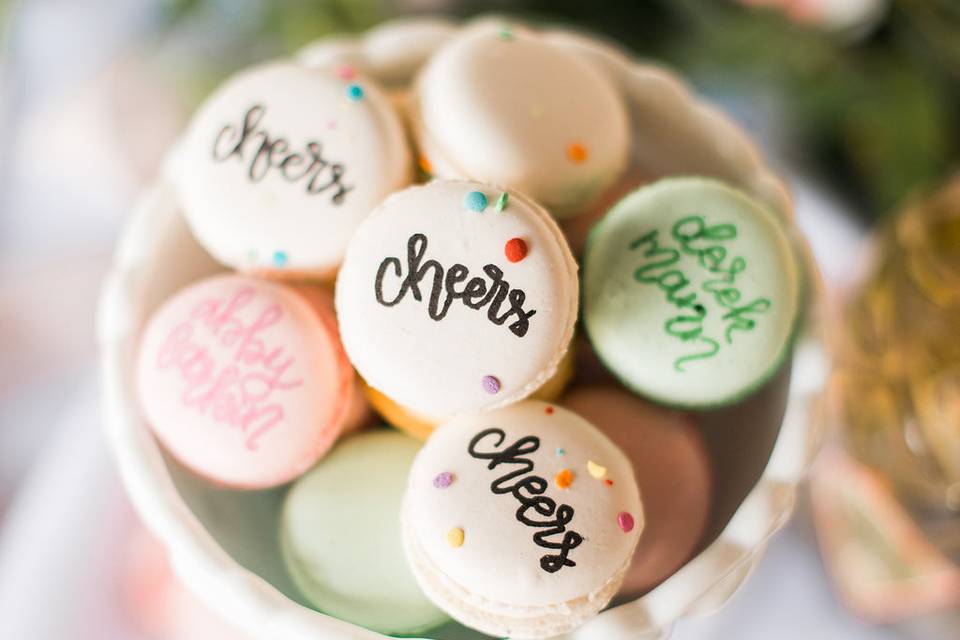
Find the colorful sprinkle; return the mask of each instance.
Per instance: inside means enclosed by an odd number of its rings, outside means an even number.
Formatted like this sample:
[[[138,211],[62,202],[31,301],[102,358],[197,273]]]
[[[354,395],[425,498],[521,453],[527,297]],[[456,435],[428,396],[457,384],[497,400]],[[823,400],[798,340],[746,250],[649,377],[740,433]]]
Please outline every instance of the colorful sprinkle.
[[[602,479],[607,473],[607,468],[596,463],[589,459],[587,463],[587,468],[590,475],[596,479]]]
[[[449,487],[453,482],[455,478],[454,474],[447,471],[439,473],[433,480],[434,487],[440,489]]]
[[[558,488],[562,489],[566,489],[570,487],[574,479],[574,475],[572,471],[568,469],[563,469],[555,475],[555,482]]]
[[[499,392],[501,387],[500,381],[495,376],[487,375],[482,378],[481,383],[484,390],[489,394],[495,394]]]
[[[418,164],[421,170],[425,173],[429,175],[433,175],[433,169],[432,165],[427,157],[421,154],[418,159]]]
[[[554,408],[551,406],[547,406],[545,409],[546,416],[547,415],[552,415],[554,412]]]
[[[619,526],[624,533],[628,533],[632,531],[635,525],[634,519],[632,515],[626,512],[620,512],[617,519]]]
[[[612,487],[614,483],[612,479],[606,478],[608,479],[604,479],[604,484],[608,487]]]
[[[283,251],[275,251],[272,258],[273,264],[277,267],[281,267],[285,266],[288,261],[288,255]]]
[[[586,147],[579,143],[571,143],[567,148],[567,155],[570,160],[578,164],[586,161],[588,154]]]
[[[495,213],[502,213],[506,207],[508,202],[509,196],[508,192],[502,192],[498,198],[495,205]]]
[[[509,262],[516,263],[521,261],[528,255],[528,247],[525,241],[520,238],[512,238],[505,244],[505,255]]]
[[[462,546],[464,542],[464,531],[460,528],[451,528],[446,535],[446,540],[448,545],[453,548],[458,548]]]
[[[355,79],[357,75],[356,70],[352,67],[348,65],[340,65],[335,71],[336,75],[340,78],[344,80],[351,80]]]
[[[347,89],[347,95],[350,100],[356,102],[361,101],[364,97],[364,90],[360,85],[356,84],[350,84]]]
[[[501,27],[498,35],[501,40],[506,41],[510,41],[513,39],[513,35],[511,27],[509,25],[505,25]]]
[[[463,206],[468,210],[476,212],[482,212],[486,209],[488,202],[487,197],[482,192],[476,191],[471,191],[464,197]]]
[[[558,447],[556,450],[556,455],[561,456],[565,456],[566,453],[564,448]]]

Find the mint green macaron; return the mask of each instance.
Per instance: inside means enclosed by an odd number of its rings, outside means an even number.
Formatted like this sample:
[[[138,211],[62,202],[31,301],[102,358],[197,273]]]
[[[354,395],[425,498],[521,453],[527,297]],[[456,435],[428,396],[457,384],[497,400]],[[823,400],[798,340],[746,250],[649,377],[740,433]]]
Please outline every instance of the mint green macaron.
[[[708,178],[681,177],[664,179],[635,191],[617,203],[591,232],[583,258],[583,322],[596,353],[614,375],[633,391],[665,404],[691,408],[705,408],[733,403],[757,388],[777,370],[790,350],[801,304],[801,270],[782,219],[750,196],[721,182]]]
[[[322,612],[381,633],[396,635],[416,634],[444,623],[450,619],[426,598],[408,568],[402,547],[399,525],[400,504],[408,473],[421,443],[395,430],[377,429],[348,437],[293,485],[286,498],[282,514],[280,538],[284,560],[292,579],[308,602]]]

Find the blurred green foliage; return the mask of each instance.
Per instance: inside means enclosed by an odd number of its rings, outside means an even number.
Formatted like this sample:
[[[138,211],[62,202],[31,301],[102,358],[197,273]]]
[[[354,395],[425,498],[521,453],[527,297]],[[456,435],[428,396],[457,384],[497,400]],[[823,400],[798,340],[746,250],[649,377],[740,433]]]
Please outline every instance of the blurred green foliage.
[[[730,0],[449,0],[449,14],[461,17],[492,11],[517,14],[537,21],[564,22],[609,35],[645,57],[660,59],[694,78],[717,78],[719,82],[776,96],[783,128],[788,129],[795,156],[850,197],[860,210],[880,216],[912,193],[935,184],[960,165],[960,0],[894,0],[876,23],[840,32],[795,24],[777,11],[750,9]],[[358,32],[404,10],[405,0],[165,0],[162,4],[163,21],[170,30],[193,21],[208,25],[212,32],[230,30],[229,37],[215,36],[216,55],[191,67],[198,98],[226,71],[269,57],[291,52],[310,41],[328,34]]]

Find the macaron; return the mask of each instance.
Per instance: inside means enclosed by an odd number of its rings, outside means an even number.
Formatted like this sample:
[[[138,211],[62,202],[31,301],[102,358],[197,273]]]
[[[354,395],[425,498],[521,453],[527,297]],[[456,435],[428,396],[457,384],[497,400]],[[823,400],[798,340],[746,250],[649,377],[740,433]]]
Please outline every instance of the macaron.
[[[332,277],[357,226],[382,198],[413,180],[411,158],[401,121],[393,106],[374,81],[359,74],[351,66],[309,67],[288,62],[275,62],[243,71],[230,79],[200,106],[168,167],[189,224],[200,243],[221,263],[240,270],[270,272],[278,275]]]
[[[375,389],[364,383],[363,387],[371,407],[390,425],[400,429],[410,435],[421,440],[425,440],[439,424],[435,421],[417,414],[396,403]],[[559,363],[556,373],[541,386],[530,398],[545,401],[553,401],[558,399],[567,387],[574,375],[574,351],[571,347],[566,353]]]
[[[442,624],[450,619],[423,595],[404,559],[399,528],[400,505],[408,472],[420,447],[419,442],[394,430],[376,429],[346,438],[315,467],[292,486],[285,500],[281,521],[280,539],[283,558],[292,579],[308,602],[322,612],[384,634],[415,634]]]
[[[153,314],[144,330],[138,354],[137,385],[144,415],[163,446],[185,466],[215,483],[234,488],[259,489],[283,484],[301,474],[328,450],[341,433],[362,421],[364,402],[354,374],[341,345],[330,296],[319,288],[294,288],[248,276],[219,275],[196,282],[174,295]]]
[[[692,415],[654,405],[624,390],[609,386],[589,386],[575,389],[563,398],[563,405],[592,423],[621,448],[632,464],[643,499],[646,523],[630,568],[618,594],[628,599],[639,596],[655,587],[672,575],[695,554],[703,538],[711,509],[712,481],[710,460]]]
[[[627,387],[640,394],[669,405],[698,408],[732,404],[768,380],[790,351],[801,304],[801,271],[783,222],[763,204],[724,183],[704,177],[667,178],[636,190],[615,205],[591,232],[583,257],[583,317],[585,329],[598,356]]]
[[[416,80],[411,108],[415,140],[436,176],[444,178],[464,178],[505,186],[528,194],[558,218],[579,213],[613,183],[626,167],[630,142],[630,126],[625,102],[610,78],[587,59],[523,27],[483,21],[449,38],[431,57]]]
[[[625,575],[644,526],[643,510],[632,467],[623,452],[596,428],[575,413],[541,401],[524,401],[500,410],[459,415],[436,430],[421,449],[411,469],[401,512],[401,528],[405,551],[413,573],[427,596],[459,622],[489,635],[514,638],[546,638],[572,631],[599,612],[615,594]]]
[[[437,181],[409,188],[390,196],[364,221],[351,241],[336,283],[336,306],[346,353],[366,383],[401,407],[432,424],[458,413],[503,407],[530,396],[555,375],[572,339],[578,306],[577,266],[556,223],[545,210],[525,196],[478,183],[459,181]]]

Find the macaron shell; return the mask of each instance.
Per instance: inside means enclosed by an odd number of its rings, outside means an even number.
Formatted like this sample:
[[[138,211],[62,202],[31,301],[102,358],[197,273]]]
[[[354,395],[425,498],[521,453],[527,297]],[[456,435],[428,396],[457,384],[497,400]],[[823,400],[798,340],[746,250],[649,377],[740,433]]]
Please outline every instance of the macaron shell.
[[[426,420],[437,421],[459,412],[505,406],[530,395],[554,375],[573,335],[578,303],[577,268],[558,226],[544,210],[516,192],[510,192],[502,212],[495,211],[504,191],[470,182],[436,181],[392,195],[366,220],[352,240],[337,281],[336,300],[344,345],[351,360],[368,385]],[[446,283],[454,264],[468,270],[454,290],[460,292],[475,278],[485,283],[487,302],[473,309],[461,298],[447,300]],[[529,250],[523,259],[514,263],[505,256],[505,245],[513,238],[522,238]],[[488,204],[481,212],[468,209],[464,200],[473,194],[483,194]],[[411,255],[420,251],[417,287],[404,285],[412,271]],[[491,297],[494,285],[506,296],[497,308]],[[524,315],[533,312],[524,323],[510,300],[519,301]],[[498,286],[489,270],[503,272]],[[377,300],[376,286],[380,282],[382,302]],[[487,383],[495,377],[497,389]]]
[[[626,106],[609,78],[579,56],[547,41],[533,31],[483,23],[461,31],[433,55],[416,82],[415,129],[439,177],[466,178],[503,185],[528,193],[558,217],[576,214],[613,183],[626,165],[630,136]]]
[[[388,99],[371,80],[339,67],[310,68],[283,61],[248,69],[230,79],[209,98],[194,116],[171,169],[189,224],[200,242],[222,263],[244,270],[332,276],[356,227],[382,198],[412,180],[411,158],[400,119]]]
[[[789,352],[798,318],[802,290],[799,266],[788,237],[776,215],[742,193],[712,178],[668,178],[641,188],[620,201],[591,232],[584,256],[584,325],[598,355],[623,384],[638,393],[670,406],[701,408],[730,404],[758,387],[774,373]],[[712,251],[720,266],[713,272],[705,261],[711,257],[695,257],[695,251]],[[698,236],[690,242],[691,252],[683,251],[679,235]],[[735,238],[707,238],[709,234],[720,233],[735,229]],[[722,290],[738,298],[721,302]],[[743,310],[754,305],[767,305],[758,311]]]
[[[263,488],[281,484],[300,474],[331,446],[343,427],[350,410],[353,375],[336,335],[331,302],[321,291],[312,295],[313,304],[294,290],[266,281],[238,275],[222,275],[199,281],[168,300],[152,317],[141,340],[136,380],[145,416],[159,439],[181,463],[215,483],[237,488]]]
[[[375,389],[364,383],[363,388],[370,405],[381,415],[388,425],[395,427],[420,440],[426,440],[439,424],[399,405]],[[529,397],[536,400],[553,401],[560,397],[574,375],[574,350],[569,349],[559,363],[556,373]]]
[[[479,602],[487,602],[494,613],[534,613],[543,607],[560,615],[566,603],[603,591],[629,561],[645,521],[630,463],[613,443],[576,414],[543,402],[526,401],[498,411],[459,416],[436,430],[418,456],[411,471],[403,511],[404,531],[425,556],[427,567],[432,567]],[[497,479],[524,467],[507,462],[489,469],[492,460],[474,455],[504,450],[526,437],[538,438],[539,447],[522,455],[534,463],[530,473],[549,481],[544,495],[573,508],[575,514],[565,527],[583,537],[583,542],[568,551],[567,559],[576,565],[546,570],[547,559],[558,551],[538,545],[532,536],[543,530],[518,521],[519,503],[512,493],[496,494],[491,490]],[[592,477],[586,468],[589,459],[606,467],[607,475],[602,479]],[[453,527],[463,530],[463,545],[450,547],[446,536]],[[438,488],[434,480],[444,472],[454,477],[449,486]],[[620,513],[630,514],[633,526],[624,531],[617,520]],[[566,488],[559,487],[556,477],[567,470],[573,479]],[[528,513],[529,518],[547,523],[552,517]],[[496,433],[478,435],[491,428],[502,429],[502,442]],[[555,543],[566,534],[560,533],[545,539]],[[508,479],[503,486],[515,484]]]
[[[280,539],[285,562],[294,581],[308,600],[321,611],[382,633],[393,634],[417,633],[444,623],[449,618],[424,596],[407,566],[401,546],[399,527],[401,498],[407,473],[421,444],[395,430],[377,429],[347,438],[312,470],[297,481],[288,493],[283,510]]]
[[[676,572],[695,552],[702,539],[710,513],[712,489],[711,468],[708,454],[689,414],[656,406],[622,389],[598,386],[577,388],[563,398],[563,405],[587,419],[618,445],[631,461],[644,501],[646,524],[630,568],[620,589],[620,594],[627,597],[642,595]]]

